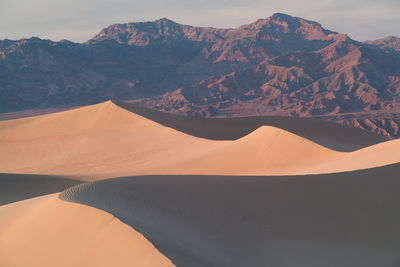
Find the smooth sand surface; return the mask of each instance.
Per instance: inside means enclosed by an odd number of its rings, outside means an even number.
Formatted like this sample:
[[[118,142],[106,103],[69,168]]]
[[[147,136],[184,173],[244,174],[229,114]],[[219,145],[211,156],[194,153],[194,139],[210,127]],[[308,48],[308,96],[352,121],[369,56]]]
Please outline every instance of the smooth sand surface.
[[[400,152],[396,152],[396,146],[388,146],[392,154],[385,156],[386,143],[379,143],[375,145],[382,153],[383,157],[378,159],[359,160],[359,151],[351,152],[338,152],[327,148],[300,136],[273,126],[262,126],[240,139],[216,141],[192,136],[165,126],[133,113],[109,101],[103,103],[63,112],[22,119],[0,122],[0,171],[6,173],[49,174],[56,175],[75,175],[80,179],[89,180],[130,175],[159,174],[208,174],[241,175],[282,175],[338,172],[380,166],[400,162]],[[341,130],[344,137],[347,132],[347,126]],[[340,142],[331,135],[331,142]],[[305,120],[301,120],[296,125],[300,127]]]
[[[2,205],[22,200],[62,191],[68,188],[82,183],[82,181],[72,179],[68,179],[64,177],[59,177],[40,175],[16,174],[0,174],[0,205]]]
[[[0,266],[4,267],[29,266],[52,267],[57,266],[61,267],[116,266],[146,266],[151,267],[174,266],[168,259],[161,254],[148,240],[128,226],[124,224],[107,212],[83,205],[66,202],[58,199],[57,194],[53,194],[2,206],[0,208]]]
[[[396,163],[400,162],[400,140],[396,139],[378,144],[368,147],[349,153],[345,153],[337,157],[333,157],[328,161],[314,166],[307,170],[304,170],[304,172],[316,173],[321,173],[340,172],[344,170],[350,171],[351,170],[363,169],[377,167]]]
[[[290,266],[303,267],[317,266],[332,267],[394,267],[400,265],[400,200],[399,196],[400,184],[400,164],[346,173],[321,175],[261,177],[251,176],[146,176],[111,179],[76,186],[61,193],[60,198],[96,207],[109,212],[141,233],[163,254],[178,266],[263,266],[286,267]]]

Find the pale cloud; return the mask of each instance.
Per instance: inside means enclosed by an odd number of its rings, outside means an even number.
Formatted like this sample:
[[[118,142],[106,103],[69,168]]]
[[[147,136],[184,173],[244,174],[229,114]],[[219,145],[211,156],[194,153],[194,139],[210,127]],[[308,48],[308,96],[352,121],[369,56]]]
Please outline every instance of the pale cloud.
[[[276,12],[284,13],[320,22],[324,27],[334,31],[346,33],[358,40],[374,39],[390,35],[400,36],[400,0],[349,0],[345,1],[331,0],[278,0],[255,0],[251,1],[237,0],[205,0],[201,1],[169,0],[148,0],[144,1],[130,0],[6,0],[0,0],[0,39],[8,38],[13,39],[35,36],[54,40],[67,39],[78,42],[83,42],[91,38],[103,28],[114,23],[120,23],[153,20],[166,17],[180,23],[197,26],[232,27],[250,23],[260,18],[265,18]]]

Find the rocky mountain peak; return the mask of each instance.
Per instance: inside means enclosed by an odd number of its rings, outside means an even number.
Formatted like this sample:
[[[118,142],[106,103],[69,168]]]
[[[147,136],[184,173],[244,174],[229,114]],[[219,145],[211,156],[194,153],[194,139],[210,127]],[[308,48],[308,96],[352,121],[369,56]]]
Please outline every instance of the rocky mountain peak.
[[[223,29],[182,25],[166,18],[148,22],[116,24],[107,27],[86,43],[82,44],[65,41],[56,42],[34,38],[15,41],[9,40],[0,41],[0,111],[67,105],[82,105],[110,99],[143,99],[141,105],[167,111],[199,116],[234,116],[266,114],[301,116],[334,116],[338,118],[345,114],[367,113],[400,108],[400,38],[391,36],[373,41],[362,43],[353,40],[346,35],[327,30],[320,23],[276,12],[270,17],[235,28]],[[388,135],[400,135],[386,127]]]
[[[387,37],[370,41],[366,41],[365,43],[378,46],[378,47],[387,49],[388,50],[400,52],[400,38],[393,36],[387,36]]]

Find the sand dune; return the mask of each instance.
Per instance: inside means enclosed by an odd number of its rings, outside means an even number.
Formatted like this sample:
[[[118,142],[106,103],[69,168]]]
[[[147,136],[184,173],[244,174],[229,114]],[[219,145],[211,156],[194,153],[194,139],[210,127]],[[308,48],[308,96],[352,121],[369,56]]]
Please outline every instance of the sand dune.
[[[262,126],[250,134],[240,139],[233,141],[219,141],[210,152],[196,155],[196,157],[186,159],[177,163],[166,167],[157,172],[157,174],[205,174],[236,175],[244,174],[253,175],[270,175],[305,174],[303,170],[308,167],[317,166],[328,161],[332,158],[339,157],[342,153],[331,150],[316,144],[308,140],[278,128],[267,126]],[[145,174],[153,174],[151,171]]]
[[[47,194],[59,192],[75,185],[81,184],[82,181],[72,179],[68,179],[64,177],[58,177],[41,175],[15,174],[0,174],[0,205],[2,205]]]
[[[57,175],[75,175],[79,179],[90,180],[127,175],[160,174],[222,174],[231,175],[236,174],[279,175],[321,173],[333,171],[345,171],[394,163],[400,161],[400,156],[377,162],[360,163],[354,167],[329,164],[349,153],[334,151],[300,136],[273,126],[261,126],[249,134],[237,140],[212,140],[192,136],[160,124],[126,110],[110,101],[100,104],[63,112],[9,121],[0,122],[0,171],[10,173],[48,174]],[[334,143],[338,143],[348,128],[343,128],[339,139],[324,134],[320,135]],[[297,123],[299,128],[302,122],[308,120],[302,120]]]
[[[173,153],[179,153],[183,155],[190,155],[192,151],[199,151],[205,142],[210,141],[195,138],[165,127],[139,116],[133,114],[115,105],[111,101],[100,104],[64,112],[17,120],[0,122],[0,170],[4,172],[17,173],[78,174],[99,174],[128,171],[165,164],[172,159]],[[171,147],[176,151],[170,152]]]
[[[58,191],[82,182],[75,179],[91,181],[114,178],[75,186],[63,192],[59,200],[55,194],[0,206],[0,266],[174,266],[299,266],[354,267],[397,266],[400,261],[398,254],[400,247],[399,216],[397,212],[399,205],[400,140],[387,141],[376,135],[333,123],[306,119],[271,117],[216,119],[187,118],[151,111],[126,104],[109,102],[52,114],[0,122],[0,172],[9,173],[0,175],[0,204]],[[115,177],[152,174],[153,176]]]
[[[63,266],[67,267],[74,266],[146,266],[150,267],[169,266],[174,266],[170,261],[157,251],[152,244],[140,234],[111,215],[103,211],[82,205],[65,202],[58,199],[55,194],[19,202],[0,207],[0,266],[8,267],[17,266],[37,266],[46,267]]]
[[[345,153],[337,157],[333,157],[327,162],[312,166],[311,168],[302,171],[312,173],[326,173],[347,171],[363,169],[376,167],[383,166],[400,162],[400,139],[385,142],[368,147],[349,153]]]
[[[289,132],[331,149],[338,151],[349,152],[382,142],[387,141],[384,137],[360,129],[329,121],[306,118],[300,118],[273,116],[259,116],[228,118],[209,118],[189,117],[176,115],[157,111],[145,108],[129,103],[118,101],[112,101],[117,105],[136,114],[147,118],[160,124],[197,137],[215,140],[235,140],[245,136],[262,126],[273,126]]]
[[[108,211],[140,232],[177,266],[263,266],[286,267],[291,266],[362,267],[388,267],[397,266],[400,262],[400,228],[399,199],[400,181],[397,176],[400,171],[400,164],[378,168],[344,173],[320,175],[274,177],[240,176],[146,176],[112,179],[81,185],[67,190],[59,196],[63,199],[92,206]]]

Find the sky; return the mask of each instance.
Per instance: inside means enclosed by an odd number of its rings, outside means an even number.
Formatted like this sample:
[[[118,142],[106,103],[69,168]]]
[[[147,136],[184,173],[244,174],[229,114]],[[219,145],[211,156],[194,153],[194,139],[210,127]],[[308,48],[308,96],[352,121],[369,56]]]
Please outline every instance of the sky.
[[[64,39],[76,42],[84,42],[96,35],[100,30],[112,24],[155,20],[166,17],[178,23],[196,26],[209,26],[223,28],[230,28],[253,22],[261,18],[266,18],[277,12],[320,22],[324,28],[334,31],[348,34],[352,38],[360,41],[377,39],[391,35],[400,37],[400,0],[238,0],[97,0],[0,0],[0,39],[17,39],[35,37],[57,41]]]

